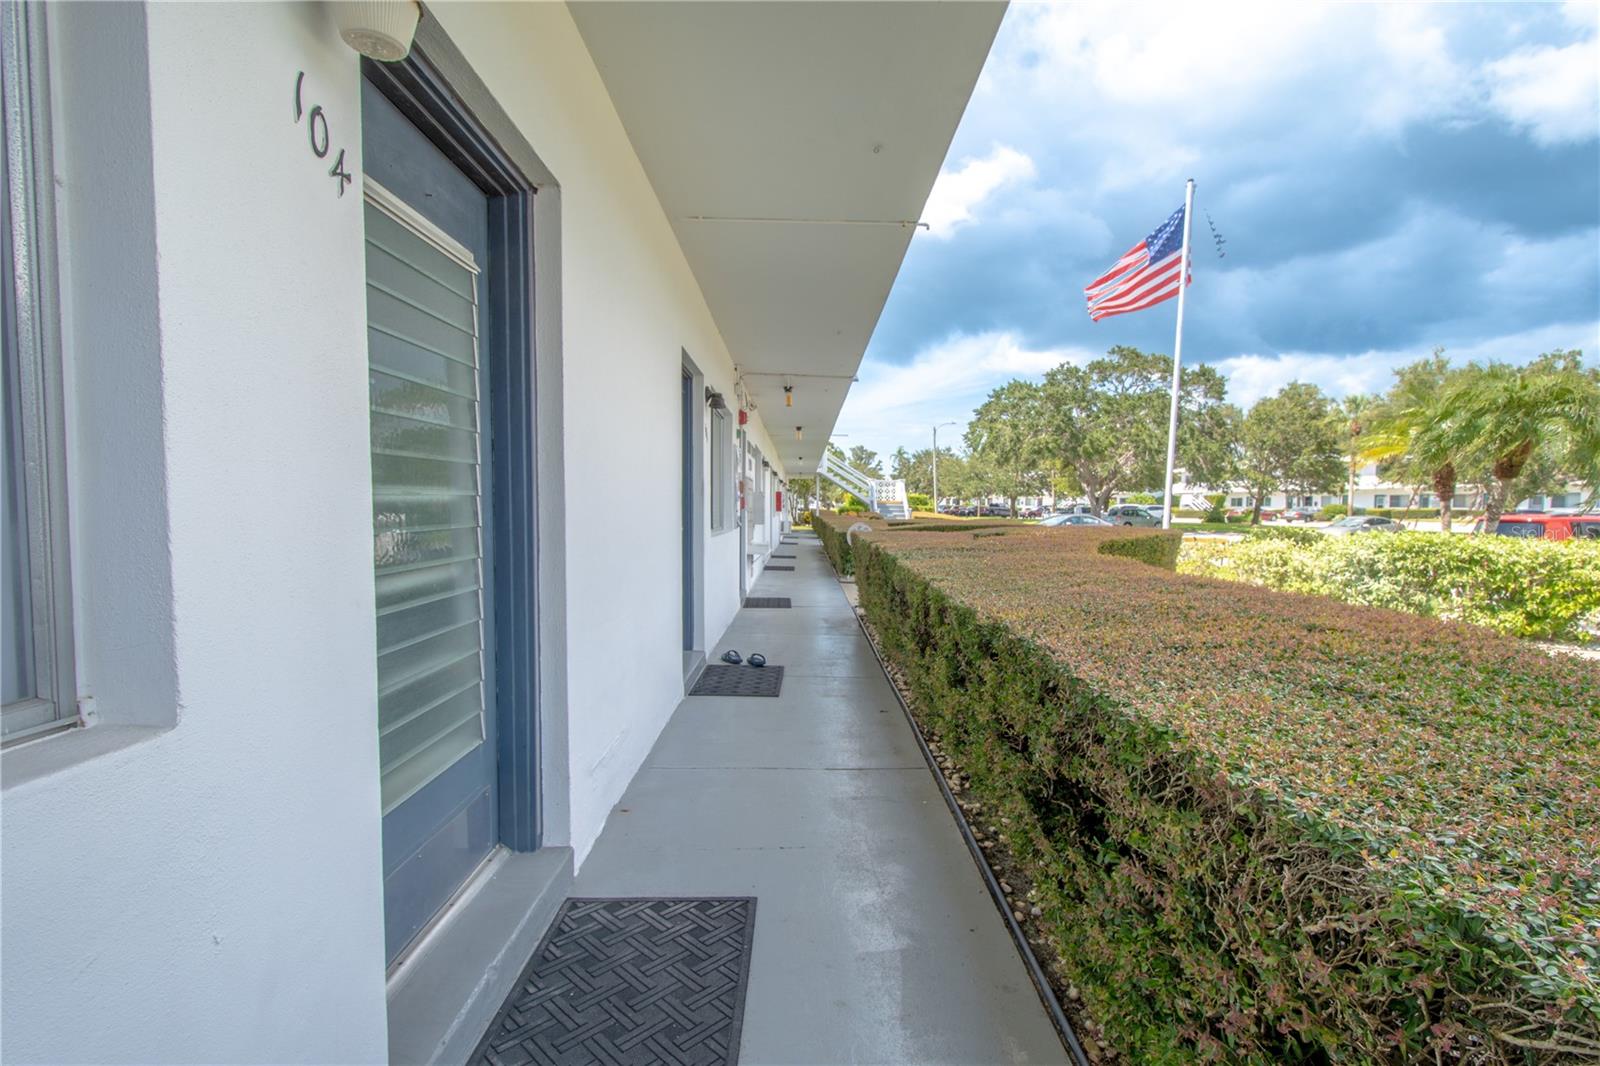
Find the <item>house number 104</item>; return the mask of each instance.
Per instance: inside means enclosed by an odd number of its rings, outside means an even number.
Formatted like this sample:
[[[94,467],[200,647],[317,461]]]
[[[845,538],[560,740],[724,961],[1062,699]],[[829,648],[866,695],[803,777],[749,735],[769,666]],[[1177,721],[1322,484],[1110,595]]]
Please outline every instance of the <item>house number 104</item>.
[[[331,151],[329,127],[323,108],[319,105],[312,106],[308,112],[305,108],[303,98],[303,87],[306,74],[302,71],[297,74],[294,93],[294,120],[297,125],[304,118],[306,123],[310,149],[318,159],[325,159]],[[346,188],[354,180],[345,168],[345,149],[340,147],[327,174],[336,179],[338,196],[342,197]]]

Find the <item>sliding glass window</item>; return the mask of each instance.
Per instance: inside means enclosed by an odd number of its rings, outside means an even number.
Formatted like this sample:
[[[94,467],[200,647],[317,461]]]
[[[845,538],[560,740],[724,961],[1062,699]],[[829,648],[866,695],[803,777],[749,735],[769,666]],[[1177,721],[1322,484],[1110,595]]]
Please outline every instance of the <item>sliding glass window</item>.
[[[8,743],[74,724],[77,719],[72,649],[68,563],[61,362],[59,343],[43,9],[39,4],[0,4],[0,79],[4,94],[5,187],[0,206],[0,240],[7,274],[3,298],[4,488],[3,601],[0,734]]]

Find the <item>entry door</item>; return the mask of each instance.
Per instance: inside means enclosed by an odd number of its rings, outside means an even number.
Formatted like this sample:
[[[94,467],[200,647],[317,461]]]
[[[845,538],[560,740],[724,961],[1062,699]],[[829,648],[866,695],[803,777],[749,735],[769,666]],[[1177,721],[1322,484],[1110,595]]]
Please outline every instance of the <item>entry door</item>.
[[[488,203],[484,194],[456,168],[372,85],[364,81],[362,111],[366,179],[365,214],[379,730],[387,951],[391,960],[407,946],[489,854],[498,840],[491,486],[492,454],[481,306],[488,291]]]
[[[698,472],[695,461],[696,451],[695,398],[692,376],[686,370],[682,373],[680,402],[681,424],[681,557],[682,581],[682,633],[683,651],[694,650],[694,620],[696,611],[694,574],[695,538],[698,516],[694,503]]]

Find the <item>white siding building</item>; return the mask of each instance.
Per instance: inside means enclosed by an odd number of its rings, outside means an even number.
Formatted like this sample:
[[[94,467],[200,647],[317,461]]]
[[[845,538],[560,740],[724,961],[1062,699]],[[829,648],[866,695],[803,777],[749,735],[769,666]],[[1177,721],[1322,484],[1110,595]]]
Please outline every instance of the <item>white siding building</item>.
[[[1410,486],[1383,479],[1376,463],[1369,463],[1359,471],[1354,486],[1354,506],[1359,510],[1396,509],[1437,510],[1441,504],[1429,486]],[[1203,510],[1207,507],[1206,495],[1220,493],[1225,496],[1224,509],[1239,511],[1251,510],[1254,500],[1248,488],[1237,484],[1221,488],[1192,485],[1180,479],[1173,488],[1182,507]],[[1263,501],[1263,509],[1274,510],[1296,507],[1321,507],[1345,504],[1345,486],[1334,493],[1298,494],[1280,491],[1267,494]],[[1526,498],[1515,503],[1514,509],[1531,510],[1578,507],[1586,497],[1585,486],[1579,482],[1569,482],[1558,492]],[[1455,511],[1481,510],[1483,506],[1482,487],[1474,485],[1461,485],[1451,501]]]
[[[393,64],[363,59],[341,39],[332,4],[124,4],[7,5],[7,625],[1,922],[5,1062],[364,1062],[461,1058],[500,999],[621,795],[786,527],[786,480],[813,473],[1003,12],[996,4],[439,4],[425,10],[411,56]]]

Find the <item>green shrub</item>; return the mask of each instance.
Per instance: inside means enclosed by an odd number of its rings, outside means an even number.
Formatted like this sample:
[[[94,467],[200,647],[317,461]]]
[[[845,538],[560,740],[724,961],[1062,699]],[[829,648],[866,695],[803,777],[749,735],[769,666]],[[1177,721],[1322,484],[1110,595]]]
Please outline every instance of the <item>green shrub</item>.
[[[1397,508],[1388,507],[1384,508],[1358,508],[1356,513],[1400,520],[1405,519],[1418,519],[1437,518],[1440,512],[1438,508],[1425,508],[1419,507],[1409,508],[1403,507]]]
[[[908,504],[913,511],[934,512],[934,504],[931,495],[916,493],[908,493]]]
[[[1109,538],[1098,545],[1097,550],[1099,554],[1125,557],[1168,570],[1175,570],[1182,543],[1182,532],[1164,532],[1159,534],[1147,534]]]
[[[844,499],[839,508],[839,513],[848,514],[874,513],[866,502],[853,494],[846,493]]]
[[[797,514],[796,523],[796,527],[808,527],[812,525],[813,519],[813,511],[810,509],[804,509]]]
[[[1331,521],[1346,516],[1349,508],[1344,504],[1333,504],[1324,506],[1317,512],[1316,519],[1323,522]]]
[[[1426,531],[1329,537],[1308,531],[1315,539],[1309,542],[1262,536],[1236,543],[1190,542],[1180,558],[1180,572],[1247,582],[1273,589],[1329,596],[1355,604],[1382,607],[1482,625],[1512,636],[1588,641],[1600,633],[1600,543],[1516,538],[1449,536]]]
[[[890,523],[891,528],[916,531],[959,533],[973,533],[980,530],[1029,528],[1035,525],[1033,521],[1003,518],[969,519],[956,520],[924,518]]]
[[[981,539],[885,530],[857,543],[861,602],[887,653],[903,670],[919,713],[1039,891],[1035,933],[1057,947],[1068,977],[1126,1061],[1141,1063],[1552,1063],[1590,1058],[1600,1041],[1600,664],[1550,657],[1484,630],[1243,585],[1181,576],[1105,553],[1108,530],[1013,530]],[[1246,540],[1265,551],[1298,548],[1288,540]]]
[[[1224,494],[1213,494],[1206,497],[1208,508],[1205,513],[1203,520],[1207,522],[1226,522],[1226,511],[1223,505],[1226,498]]]
[[[1320,543],[1328,539],[1322,532],[1313,528],[1288,526],[1284,525],[1274,526],[1263,525],[1248,528],[1245,532],[1248,537],[1287,540],[1302,543]]]
[[[1133,494],[1126,498],[1125,502],[1133,504],[1146,505],[1151,505],[1160,502],[1155,495],[1141,492]]]
[[[812,525],[832,566],[839,575],[846,576],[853,574],[853,554],[848,535],[849,529],[863,522],[876,528],[884,528],[886,524],[881,517],[874,513],[839,513],[819,510],[814,516]]]

